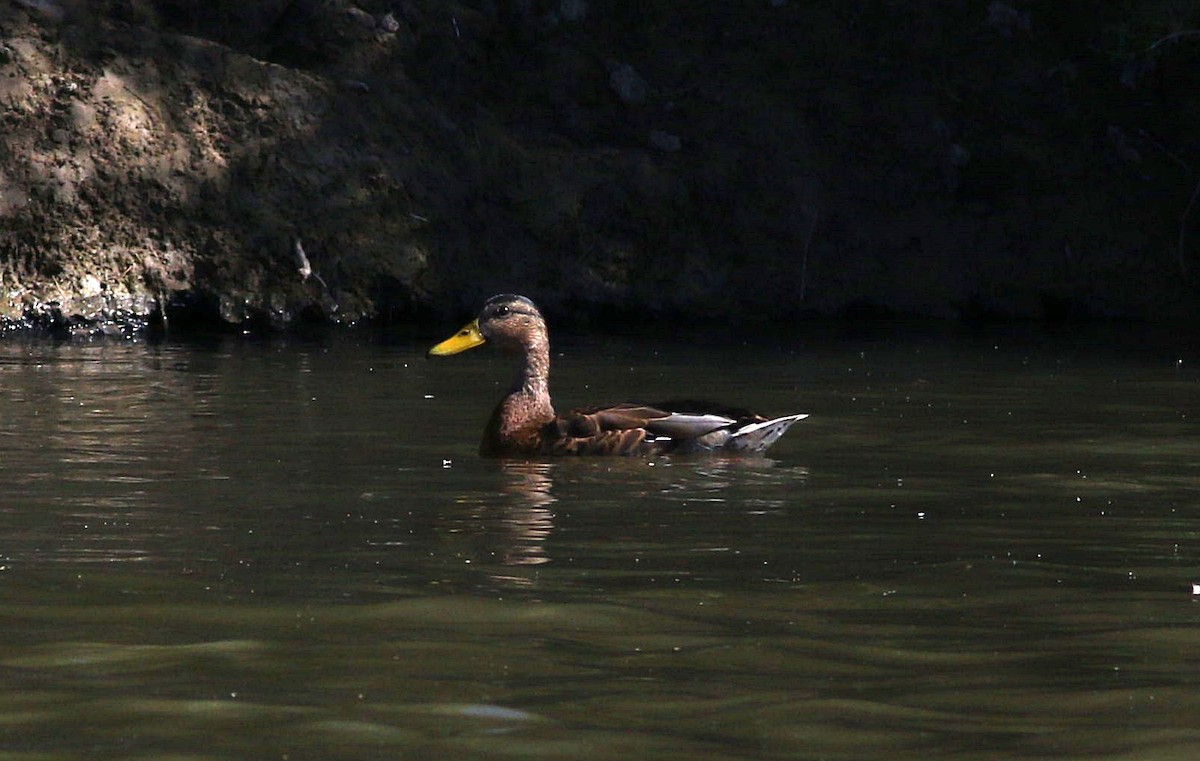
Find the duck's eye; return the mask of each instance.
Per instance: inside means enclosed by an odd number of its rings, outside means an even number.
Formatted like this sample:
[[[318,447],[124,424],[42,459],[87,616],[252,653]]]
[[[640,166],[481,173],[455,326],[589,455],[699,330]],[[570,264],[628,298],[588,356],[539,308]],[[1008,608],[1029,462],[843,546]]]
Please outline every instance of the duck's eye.
[[[494,313],[496,316],[503,317],[508,315],[511,311],[510,307],[506,305],[501,305],[496,308]]]

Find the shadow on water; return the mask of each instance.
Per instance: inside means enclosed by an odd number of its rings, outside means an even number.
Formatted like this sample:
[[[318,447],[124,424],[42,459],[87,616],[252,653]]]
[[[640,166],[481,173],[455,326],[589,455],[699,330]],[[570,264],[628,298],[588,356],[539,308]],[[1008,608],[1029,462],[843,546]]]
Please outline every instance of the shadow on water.
[[[1200,443],[1189,419],[1197,374],[1153,360],[1012,351],[941,339],[810,346],[802,357],[752,346],[728,347],[712,365],[687,347],[624,338],[604,345],[601,362],[568,354],[555,380],[566,395],[637,389],[651,396],[680,379],[764,409],[814,412],[762,460],[638,459],[492,462],[473,456],[479,431],[508,369],[485,355],[450,368],[423,363],[416,348],[370,344],[0,345],[0,718],[0,756],[16,758],[202,758],[527,757],[586,759],[1192,758],[1200,747],[1194,720],[1200,700],[1192,646],[1200,619],[1189,585],[1200,580]]]

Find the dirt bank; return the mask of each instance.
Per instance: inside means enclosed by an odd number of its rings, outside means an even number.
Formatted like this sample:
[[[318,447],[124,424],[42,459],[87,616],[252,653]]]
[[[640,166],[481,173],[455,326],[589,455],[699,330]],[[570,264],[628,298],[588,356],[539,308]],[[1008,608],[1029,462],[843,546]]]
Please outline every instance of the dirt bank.
[[[1151,1],[1132,11],[1095,11],[1090,4],[827,2],[660,3],[269,0],[258,3],[174,0],[20,0],[0,6],[0,309],[6,324],[125,332],[158,320],[286,327],[298,320],[402,318],[454,311],[500,289],[526,292],[553,312],[773,318],[868,309],[945,316],[1190,318],[1200,313],[1200,204],[1195,203],[1200,144],[1200,11],[1190,4]]]

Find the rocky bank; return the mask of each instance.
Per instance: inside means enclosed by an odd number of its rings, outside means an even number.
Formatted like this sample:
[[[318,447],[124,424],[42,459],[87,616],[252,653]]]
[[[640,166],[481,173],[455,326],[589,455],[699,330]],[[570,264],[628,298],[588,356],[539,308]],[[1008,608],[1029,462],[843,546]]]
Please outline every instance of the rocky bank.
[[[1200,8],[1159,0],[1109,10],[1092,3],[797,1],[695,2],[348,0],[17,0],[0,4],[0,314],[6,326],[126,333],[154,324],[286,327],[300,321],[408,319],[463,310],[495,291],[521,291],[560,315],[681,319],[731,315],[752,320],[867,311],[957,317],[1195,319],[1200,309]]]

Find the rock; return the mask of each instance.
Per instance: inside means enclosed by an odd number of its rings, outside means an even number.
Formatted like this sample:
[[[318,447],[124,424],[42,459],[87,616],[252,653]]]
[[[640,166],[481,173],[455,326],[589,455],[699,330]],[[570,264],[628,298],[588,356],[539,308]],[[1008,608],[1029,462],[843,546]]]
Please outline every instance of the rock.
[[[365,29],[372,30],[375,28],[376,24],[375,18],[369,13],[355,6],[351,6],[344,11],[352,20]]]
[[[99,279],[94,275],[89,274],[82,278],[79,285],[79,293],[85,297],[91,297],[99,295],[105,290],[103,285]]]
[[[1131,165],[1141,164],[1142,159],[1140,153],[1120,127],[1115,125],[1109,125],[1106,131],[1106,137],[1116,156],[1124,163]]]
[[[971,157],[970,150],[955,142],[947,148],[944,157],[942,167],[942,178],[947,191],[954,194],[958,191],[961,181],[961,169],[969,164]]]
[[[1031,17],[1028,11],[1024,12],[1018,10],[1008,3],[999,0],[995,0],[988,5],[986,23],[1005,37],[1011,37],[1019,33],[1028,33],[1031,29]]]
[[[588,8],[586,0],[561,0],[559,10],[560,17],[565,21],[572,23],[576,23],[584,20],[587,14]]]
[[[948,160],[951,166],[958,167],[964,167],[970,162],[971,154],[969,150],[960,144],[955,143],[951,145],[947,153]]]
[[[632,106],[645,102],[651,89],[648,84],[630,64],[615,64],[610,71],[609,85],[622,102]]]
[[[76,101],[71,103],[68,112],[69,118],[72,125],[77,131],[85,131],[91,129],[96,123],[97,112],[95,106],[84,102]]]
[[[379,19],[378,26],[384,32],[394,34],[400,30],[400,24],[393,13],[388,12]]]
[[[682,143],[679,137],[661,130],[652,130],[649,135],[649,142],[651,146],[665,153],[675,153],[681,150]]]
[[[23,7],[29,12],[48,22],[57,23],[62,21],[66,15],[66,11],[62,3],[55,0],[17,0],[17,4]]]

